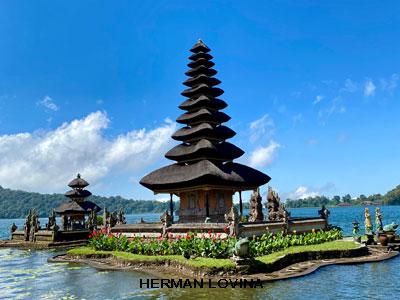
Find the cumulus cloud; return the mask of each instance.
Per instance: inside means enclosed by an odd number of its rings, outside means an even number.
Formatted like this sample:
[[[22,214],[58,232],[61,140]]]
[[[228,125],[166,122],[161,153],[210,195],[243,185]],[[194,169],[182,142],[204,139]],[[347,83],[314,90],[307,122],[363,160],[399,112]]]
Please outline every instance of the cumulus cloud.
[[[324,96],[322,95],[317,95],[314,101],[313,102],[314,105],[319,103],[320,102],[324,99]]]
[[[47,96],[46,95],[43,99],[37,102],[37,105],[40,105],[50,110],[54,111],[58,111],[59,109],[59,108],[51,97]]]
[[[376,87],[371,79],[369,79],[365,82],[364,89],[364,96],[369,97],[369,96],[373,96],[375,93]]]
[[[271,140],[268,146],[256,148],[251,154],[250,156],[249,163],[252,167],[257,168],[258,168],[264,167],[270,164],[273,160],[275,156],[276,152],[281,146],[281,145],[272,140]]]
[[[305,198],[319,196],[320,194],[319,192],[315,191],[311,191],[308,187],[304,186],[299,186],[296,190],[292,192],[287,195],[287,198],[292,199],[303,199]]]
[[[254,143],[254,142],[258,141],[262,138],[268,138],[272,136],[274,132],[274,127],[275,127],[273,119],[267,114],[265,114],[265,115],[258,119],[250,123],[250,142]]]
[[[62,191],[69,180],[79,172],[91,183],[95,184],[113,172],[128,172],[132,173],[142,170],[158,160],[169,147],[170,137],[177,126],[168,119],[160,126],[151,130],[142,129],[131,131],[113,138],[107,138],[104,133],[110,122],[105,112],[98,111],[90,114],[84,118],[65,123],[54,130],[40,133],[21,133],[9,135],[0,135],[0,184],[6,187],[37,191]]]
[[[324,186],[317,188],[311,188],[303,185],[296,188],[295,190],[285,194],[283,196],[284,199],[293,199],[291,200],[304,199],[310,197],[314,197],[323,195],[325,193],[333,191],[335,189],[335,185],[334,184],[329,182],[330,183],[326,183]]]

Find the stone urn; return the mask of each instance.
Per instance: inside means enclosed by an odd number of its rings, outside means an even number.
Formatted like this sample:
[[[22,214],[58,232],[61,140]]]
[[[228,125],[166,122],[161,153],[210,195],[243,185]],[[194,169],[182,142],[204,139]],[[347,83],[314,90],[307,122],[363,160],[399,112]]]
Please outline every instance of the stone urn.
[[[379,237],[379,241],[382,247],[383,246],[387,246],[389,242],[389,239],[387,235],[385,234],[380,234]]]
[[[386,235],[388,239],[388,243],[392,243],[395,242],[395,231],[386,231],[385,234]]]
[[[244,239],[240,239],[235,245],[234,254],[239,257],[241,258],[245,258],[249,257],[249,242],[248,238],[242,238]]]

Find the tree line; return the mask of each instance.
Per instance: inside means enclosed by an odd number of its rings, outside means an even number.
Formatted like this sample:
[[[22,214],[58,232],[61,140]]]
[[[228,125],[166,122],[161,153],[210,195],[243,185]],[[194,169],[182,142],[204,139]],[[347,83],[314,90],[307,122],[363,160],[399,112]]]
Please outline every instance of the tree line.
[[[325,196],[320,196],[310,197],[302,199],[286,199],[286,207],[290,208],[311,207],[321,207],[322,205],[329,206],[354,205],[400,205],[400,185],[399,185],[383,195],[379,194],[374,194],[369,196],[361,195],[354,198],[349,194],[342,196],[334,196],[330,198]]]
[[[51,213],[53,209],[57,207],[62,203],[70,200],[62,194],[43,194],[18,190],[7,189],[0,186],[0,218],[24,218],[28,213],[31,208],[37,209],[40,217],[46,217]],[[102,208],[106,207],[108,211],[114,211],[120,208],[123,208],[126,214],[145,213],[160,213],[166,210],[169,210],[169,202],[162,202],[155,200],[137,200],[127,199],[120,196],[105,197],[93,195],[87,198],[90,201],[94,202]],[[174,202],[174,209],[179,209],[179,203]]]

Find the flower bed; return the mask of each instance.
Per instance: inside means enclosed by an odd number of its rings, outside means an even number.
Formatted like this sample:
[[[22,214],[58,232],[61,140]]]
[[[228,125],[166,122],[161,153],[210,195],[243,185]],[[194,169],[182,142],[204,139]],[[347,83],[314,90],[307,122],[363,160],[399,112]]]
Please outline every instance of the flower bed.
[[[136,254],[157,256],[176,255],[182,255],[187,257],[227,258],[232,256],[237,240],[236,236],[224,236],[220,234],[214,234],[210,232],[207,234],[197,234],[189,232],[182,236],[176,236],[170,235],[166,237],[161,236],[157,238],[136,237],[132,240],[121,234],[117,235],[108,233],[105,229],[92,232],[89,238],[89,245],[93,250],[112,251],[121,251]],[[314,245],[343,238],[341,232],[337,230],[330,231],[321,231],[302,234],[292,234],[286,235],[281,233],[273,235],[269,233],[259,238],[253,238],[250,242],[250,255],[254,257],[268,254],[285,249],[292,246]]]

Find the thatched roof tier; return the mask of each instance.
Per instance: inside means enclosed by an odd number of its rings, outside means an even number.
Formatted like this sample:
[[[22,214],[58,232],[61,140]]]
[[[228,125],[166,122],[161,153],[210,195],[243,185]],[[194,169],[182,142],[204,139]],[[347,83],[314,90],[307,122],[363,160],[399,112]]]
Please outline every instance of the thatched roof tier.
[[[68,185],[69,187],[74,188],[84,188],[88,186],[90,184],[87,181],[80,177],[82,176],[78,173],[76,178],[71,181]]]
[[[210,77],[203,74],[197,76],[196,77],[187,79],[183,84],[190,87],[197,86],[197,85],[202,83],[207,85],[210,87],[215,86],[221,83],[221,81],[213,77]]]
[[[199,59],[204,59],[209,60],[213,59],[213,56],[208,53],[202,52],[197,52],[199,53],[195,53],[190,56],[189,59],[195,61]]]
[[[70,198],[85,198],[91,196],[92,194],[91,192],[87,190],[77,189],[73,189],[65,193],[65,197],[66,196]]]
[[[177,122],[182,124],[193,125],[203,122],[218,124],[220,124],[226,122],[230,120],[230,116],[222,112],[216,111],[210,111],[209,109],[203,108],[195,112],[191,112],[185,113],[180,116],[176,119]]]
[[[215,64],[215,63],[211,61],[204,58],[200,58],[198,59],[193,61],[187,64],[187,66],[191,68],[195,68],[201,65],[206,66],[204,67],[210,68],[214,66]]]
[[[216,70],[211,68],[207,68],[206,66],[201,65],[197,67],[190,69],[189,70],[185,72],[185,75],[193,77],[203,74],[209,76],[213,76],[217,74],[217,72]]]
[[[216,164],[208,160],[202,160],[196,163],[187,165],[174,164],[164,167],[153,172],[144,177],[140,182],[144,186],[158,193],[170,193],[189,188],[207,187],[208,186],[215,188],[230,188],[236,190],[249,190],[254,189],[269,182],[270,177],[267,175],[254,169],[241,164],[228,162],[224,164]]]
[[[190,127],[184,127],[175,132],[172,136],[172,138],[178,141],[189,142],[195,142],[201,139],[207,139],[215,141],[223,141],[233,137],[236,133],[231,129],[223,125],[215,127],[207,123],[203,123]]]
[[[172,160],[175,160],[181,163],[186,163],[186,162],[204,159],[212,160],[231,161],[234,159],[238,158],[244,154],[244,151],[229,142],[215,143],[205,139],[202,139],[196,143],[188,144],[181,144],[176,146],[166,153],[165,157]]]
[[[208,108],[216,110],[220,110],[226,108],[228,104],[224,101],[220,99],[209,97],[202,95],[194,99],[189,99],[183,102],[179,107],[179,108],[183,110],[192,111],[197,110],[201,108]]]
[[[201,39],[199,39],[197,43],[190,49],[191,52],[196,53],[203,52],[205,53],[210,52],[210,48],[209,48],[203,43]]]
[[[203,95],[207,96],[216,97],[217,97],[223,94],[224,92],[222,89],[208,86],[207,84],[201,83],[195,87],[184,90],[181,94],[182,95],[186,97],[191,97]]]
[[[99,206],[94,203],[90,201],[85,201],[81,203],[78,203],[74,201],[68,201],[70,202],[63,203],[58,207],[55,210],[55,212],[60,214],[67,213],[75,213],[73,212],[80,213],[87,213],[87,214],[93,211],[99,212],[101,209]]]

